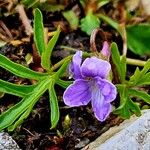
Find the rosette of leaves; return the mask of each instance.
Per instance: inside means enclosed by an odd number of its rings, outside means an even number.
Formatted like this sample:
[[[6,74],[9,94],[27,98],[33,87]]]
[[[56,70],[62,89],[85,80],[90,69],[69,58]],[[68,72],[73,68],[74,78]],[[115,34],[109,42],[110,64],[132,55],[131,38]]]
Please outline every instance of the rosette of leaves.
[[[7,110],[3,112],[0,116],[0,130],[7,128],[7,130],[12,131],[19,125],[28,117],[34,106],[42,95],[47,91],[49,92],[49,99],[51,114],[50,113],[51,119],[50,117],[51,123],[51,128],[57,127],[56,126],[59,120],[59,109],[58,102],[56,94],[54,87],[55,83],[63,87],[66,87],[70,84],[60,79],[66,69],[67,66],[71,59],[71,56],[65,58],[52,67],[50,60],[52,51],[56,43],[60,33],[60,28],[58,27],[53,36],[47,44],[44,39],[44,32],[42,15],[39,9],[35,9],[34,22],[34,38],[35,42],[38,52],[41,57],[41,65],[45,71],[45,73],[42,73],[36,72],[26,67],[19,64],[13,62],[4,56],[0,54],[0,67],[1,67],[7,70],[17,76],[24,78],[36,80],[36,84],[32,85],[18,85],[2,80],[0,80],[0,92],[11,94],[16,96],[23,97],[21,98],[23,99],[13,106],[12,106]],[[54,71],[54,68],[58,69],[56,70],[58,71]]]
[[[112,55],[112,59],[116,69],[120,83],[115,86],[117,86],[118,94],[119,92],[120,102],[119,106],[114,112],[114,113],[120,115],[122,118],[126,119],[130,118],[130,117],[133,113],[137,115],[137,116],[141,115],[141,113],[139,105],[136,103],[139,102],[132,98],[137,98],[142,101],[143,101],[148,104],[150,104],[150,96],[147,92],[140,90],[141,85],[142,87],[145,86],[150,85],[150,59],[147,61],[142,70],[141,70],[137,67],[134,73],[130,78],[131,79],[127,80],[125,79],[126,75],[126,57],[124,56],[120,56],[117,45],[114,43],[112,43],[111,47]]]

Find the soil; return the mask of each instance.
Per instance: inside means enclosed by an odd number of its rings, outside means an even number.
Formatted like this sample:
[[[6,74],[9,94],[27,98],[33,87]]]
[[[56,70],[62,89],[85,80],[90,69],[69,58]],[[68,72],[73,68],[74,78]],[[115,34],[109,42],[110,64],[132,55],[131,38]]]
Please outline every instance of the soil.
[[[60,113],[60,119],[58,125],[55,129],[51,130],[50,127],[50,113],[48,93],[46,93],[43,95],[35,106],[32,112],[29,117],[25,120],[23,124],[14,131],[9,133],[21,148],[21,149],[26,150],[69,150],[80,149],[97,138],[99,136],[106,131],[112,126],[117,125],[124,120],[113,114],[110,115],[106,121],[102,123],[96,120],[93,114],[90,103],[88,106],[75,108],[70,108],[64,105],[62,97],[64,91],[65,90],[57,86],[55,87],[59,101]],[[3,33],[3,37],[0,38],[8,43],[0,48],[0,53],[6,56],[13,61],[27,66],[27,61],[26,63],[25,57],[28,53],[32,54],[34,58],[34,54],[33,39],[32,35],[27,36],[25,29],[20,19],[19,14],[14,12],[14,8],[8,9],[6,5],[2,4],[0,9],[1,15],[1,19],[0,23],[1,27],[5,25],[7,27],[0,29],[0,33]],[[44,26],[47,27],[49,32],[54,31],[58,23],[62,23],[61,24],[62,31],[56,46],[53,51],[52,62],[54,64],[61,59],[66,56],[74,52],[63,49],[61,46],[67,46],[72,48],[81,50],[86,51],[90,51],[90,37],[88,36],[79,29],[75,30],[70,29],[69,25],[60,12],[51,13],[51,12],[42,11],[44,18]],[[0,79],[14,83],[25,84],[31,84],[31,81],[17,77],[5,70],[0,68]],[[122,41],[120,36],[113,29],[109,27],[104,23],[102,23],[101,27],[105,32],[106,35],[109,42],[114,41],[118,43],[119,47],[122,47]],[[1,113],[20,100],[20,98],[11,95],[5,94],[0,101],[0,111]],[[109,15],[113,12],[111,11],[118,12],[111,4],[105,7],[101,10],[104,11]],[[33,20],[32,8],[28,9],[24,9],[32,26]],[[29,65],[30,69],[36,70],[40,67],[38,63],[34,62],[35,63]],[[65,9],[71,8],[76,5],[75,1],[68,5],[67,5]],[[128,73],[129,77],[133,73],[133,69],[131,66]],[[96,41],[96,45],[99,50],[102,45]],[[129,55],[135,57],[141,57],[137,56],[130,52]],[[142,58],[143,60],[147,58]],[[117,18],[117,14],[115,17]]]

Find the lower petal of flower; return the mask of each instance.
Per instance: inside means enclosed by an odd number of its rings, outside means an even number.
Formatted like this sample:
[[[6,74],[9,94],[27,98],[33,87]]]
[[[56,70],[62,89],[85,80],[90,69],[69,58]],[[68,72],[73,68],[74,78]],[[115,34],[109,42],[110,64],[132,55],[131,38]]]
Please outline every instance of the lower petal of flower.
[[[100,77],[96,77],[95,79],[97,84],[98,84],[99,88],[101,92],[104,97],[105,101],[105,103],[109,103],[113,101],[114,100],[115,100],[117,93],[117,91],[115,85],[112,84],[112,83],[105,79],[101,79]]]
[[[102,107],[97,106],[99,105],[95,106],[94,104],[93,108],[94,106],[94,112],[95,116],[98,120],[102,122],[106,120],[106,119],[109,115],[111,111],[111,107],[112,108],[110,103],[105,103],[105,105],[104,103]]]
[[[74,81],[74,83],[67,88],[64,93],[63,98],[65,104],[71,107],[78,106],[87,105],[91,99],[91,92],[90,90],[88,81],[87,81],[83,79],[78,79]]]
[[[93,110],[96,118],[100,121],[105,121],[106,117],[107,118],[111,111],[111,105],[110,103],[106,103],[105,96],[103,95],[101,90],[96,82],[95,81],[95,86],[92,85],[92,90],[93,88],[92,93],[92,97],[91,101]]]

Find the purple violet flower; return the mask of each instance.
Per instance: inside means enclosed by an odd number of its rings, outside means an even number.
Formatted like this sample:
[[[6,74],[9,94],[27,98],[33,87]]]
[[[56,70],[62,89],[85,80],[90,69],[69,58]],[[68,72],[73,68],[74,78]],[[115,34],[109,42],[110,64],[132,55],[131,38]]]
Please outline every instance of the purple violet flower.
[[[111,111],[111,106],[110,102],[112,102],[116,97],[117,93],[116,88],[112,83],[107,80],[107,77],[111,68],[111,65],[106,61],[99,59],[96,57],[87,58],[82,62],[82,53],[81,51],[77,51],[73,58],[70,68],[71,72],[73,73],[73,77],[75,80],[65,91],[63,96],[64,102],[67,105],[71,107],[86,105],[91,101],[92,106],[94,113],[96,117],[99,121],[103,121],[107,118]]]

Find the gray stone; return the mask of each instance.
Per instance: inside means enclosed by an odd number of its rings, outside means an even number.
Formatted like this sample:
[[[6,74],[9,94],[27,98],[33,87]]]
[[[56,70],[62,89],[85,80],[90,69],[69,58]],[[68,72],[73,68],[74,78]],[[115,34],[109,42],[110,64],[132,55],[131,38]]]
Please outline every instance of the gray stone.
[[[114,127],[110,129],[93,142],[84,148],[84,150],[125,150],[150,150],[150,110],[145,110],[147,111],[143,111],[142,116],[138,117],[140,118],[134,116],[130,119],[125,121],[121,124],[118,126]]]
[[[0,150],[21,150],[14,140],[7,134],[9,133],[1,132],[0,133]]]

